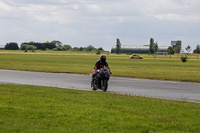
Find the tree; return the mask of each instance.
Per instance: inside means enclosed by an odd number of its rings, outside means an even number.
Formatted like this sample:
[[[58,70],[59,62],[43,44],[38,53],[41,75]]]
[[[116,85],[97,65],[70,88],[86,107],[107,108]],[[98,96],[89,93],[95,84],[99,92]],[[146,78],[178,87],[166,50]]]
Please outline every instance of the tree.
[[[19,50],[19,48],[18,44],[14,42],[9,42],[11,43],[7,43],[5,46],[5,50]]]
[[[73,47],[72,51],[79,51],[79,48],[77,47]]]
[[[156,53],[158,50],[158,46],[157,41],[153,46],[154,56],[154,60],[155,58]]]
[[[149,52],[152,54],[154,54],[154,47],[153,49],[154,43],[154,39],[152,37],[150,40],[149,48]]]
[[[87,51],[91,51],[96,49],[91,45],[88,46],[84,49]]]
[[[43,47],[40,49],[44,50],[48,49],[52,49],[56,47],[56,44],[52,42],[43,42],[45,43],[41,43],[41,47]],[[62,47],[62,46],[61,45],[61,47]]]
[[[168,47],[167,51],[169,55],[170,53],[170,60],[171,58],[171,54],[174,54],[174,51],[172,46],[171,46],[169,47]]]
[[[37,47],[32,45],[27,45],[26,51],[27,50],[37,50]]]
[[[96,49],[100,51],[104,51],[104,50],[101,46],[100,48]]]
[[[64,45],[63,48],[67,50],[69,50],[73,48],[69,45]]]
[[[195,49],[194,48],[193,53],[197,53],[197,52],[198,48],[196,46],[197,49]],[[198,53],[200,53],[199,51]]]
[[[26,50],[27,44],[21,44],[20,49],[21,50]]]
[[[197,53],[197,58],[198,60],[198,55],[200,52],[200,45],[197,45],[195,51],[194,49],[194,53]]]
[[[37,50],[37,47],[33,45],[21,44],[20,49],[21,50]]]
[[[97,56],[98,55],[102,52],[98,49],[96,51]]]
[[[175,48],[175,53],[180,53],[181,49],[181,45],[177,45]]]
[[[119,39],[117,37],[116,48],[116,54],[120,54],[121,48],[121,44]]]
[[[192,50],[189,44],[186,48],[185,48],[188,53]]]
[[[63,46],[62,42],[54,40],[55,41],[50,42],[56,45],[56,47],[62,47]],[[47,43],[48,43],[48,42],[47,41]]]

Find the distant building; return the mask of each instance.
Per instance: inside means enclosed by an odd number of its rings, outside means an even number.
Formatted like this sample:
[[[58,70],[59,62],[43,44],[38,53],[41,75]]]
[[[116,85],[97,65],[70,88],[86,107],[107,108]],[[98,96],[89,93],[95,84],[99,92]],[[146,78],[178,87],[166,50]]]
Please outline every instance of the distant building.
[[[4,46],[5,47],[4,45],[0,45],[0,50],[5,50]]]
[[[178,40],[179,41],[171,41],[171,43],[172,47],[181,46],[182,45],[182,41]]]
[[[159,55],[168,55],[168,52],[157,52],[154,54]]]
[[[171,41],[171,44],[175,52],[176,53],[180,53],[180,52],[182,45],[182,41],[178,40],[179,41]]]
[[[141,54],[148,54],[149,52],[149,45],[138,46],[128,45],[121,45],[121,53],[134,53],[138,54],[136,53]],[[158,47],[159,49],[158,53],[159,52],[167,52],[168,46],[160,46]],[[113,46],[111,50],[111,53],[116,53],[116,46]]]

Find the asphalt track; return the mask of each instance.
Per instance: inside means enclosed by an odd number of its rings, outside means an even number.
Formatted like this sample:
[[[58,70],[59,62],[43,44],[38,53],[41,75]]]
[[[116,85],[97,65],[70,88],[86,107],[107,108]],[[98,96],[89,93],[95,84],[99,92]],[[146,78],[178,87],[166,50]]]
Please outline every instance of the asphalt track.
[[[111,77],[109,83],[108,92],[115,93],[132,95],[141,96],[151,97],[165,99],[179,100],[183,101],[200,102],[200,83],[183,82],[167,81],[154,80],[144,79],[124,78],[120,77]],[[54,73],[34,72],[24,71],[6,70],[0,69],[0,84],[20,84],[31,85],[46,86],[64,88],[74,89],[81,90],[86,90],[90,91],[91,90],[90,85],[90,78],[88,73],[88,75],[76,74],[58,73]]]

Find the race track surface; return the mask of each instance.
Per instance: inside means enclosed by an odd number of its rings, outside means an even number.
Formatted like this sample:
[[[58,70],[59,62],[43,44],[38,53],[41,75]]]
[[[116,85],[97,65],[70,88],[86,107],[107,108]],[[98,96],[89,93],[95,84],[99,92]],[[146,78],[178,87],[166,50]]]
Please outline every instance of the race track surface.
[[[108,92],[115,93],[133,95],[150,97],[166,99],[179,100],[196,102],[200,102],[200,83],[183,82],[169,81],[152,80],[146,79],[123,78],[120,77],[111,77],[109,81]],[[34,72],[24,71],[6,70],[0,69],[0,84],[20,84],[33,85],[46,86],[64,88],[84,90],[88,90],[89,91],[91,90],[90,85],[90,78],[88,73],[88,75],[76,74],[58,73],[54,73]]]

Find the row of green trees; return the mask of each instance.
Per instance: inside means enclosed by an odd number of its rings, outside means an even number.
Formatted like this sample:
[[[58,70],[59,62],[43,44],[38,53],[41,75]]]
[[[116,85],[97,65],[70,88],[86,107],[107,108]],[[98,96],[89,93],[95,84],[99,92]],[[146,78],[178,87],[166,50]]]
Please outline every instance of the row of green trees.
[[[46,42],[42,43],[36,42],[25,42],[21,44],[20,49],[17,43],[15,42],[11,42],[6,44],[5,46],[5,50],[20,50],[18,49],[23,50],[38,50],[36,49],[41,50],[49,49],[53,50],[51,49],[56,48],[56,43],[52,41],[53,42]]]
[[[168,50],[168,54],[170,54],[170,58],[171,58],[171,54],[174,54],[176,52],[176,48],[174,49],[171,45],[169,48],[168,46],[167,52]],[[194,51],[192,52],[197,54],[197,60],[198,58],[198,54],[200,54],[200,45],[197,44],[196,49],[193,50]],[[189,44],[185,49],[187,52],[188,55],[191,51],[192,50],[191,47]],[[183,59],[187,60],[187,55],[186,55],[183,57],[180,58]],[[180,47],[180,49],[181,49],[181,48]]]
[[[35,50],[37,49],[42,50],[47,50],[45,49],[54,50],[52,49],[56,48],[56,43],[52,41],[53,42],[46,42],[42,43],[38,42],[26,42],[22,43],[20,49],[23,50],[31,50],[29,49],[27,48],[31,48]]]
[[[16,42],[11,42],[6,44],[5,46],[5,50],[46,50],[63,51],[68,51],[66,50],[75,51],[100,51],[98,52],[103,51],[105,50],[101,47],[100,48],[96,48],[91,45],[90,45],[86,47],[73,47],[73,48],[69,45],[64,45],[59,41],[54,41],[50,42],[46,42],[42,43],[38,42],[25,42],[20,45],[20,48]]]
[[[59,46],[53,49],[55,51],[64,51],[68,50],[73,51],[104,51],[104,49],[102,47],[98,48],[96,48],[91,45],[90,45],[86,47],[73,47],[73,48],[69,45],[62,45],[64,46]]]
[[[167,50],[169,54],[173,54],[176,53],[176,47],[175,49],[171,46],[167,48],[169,49]],[[193,53],[200,53],[200,45],[197,44],[196,49],[193,50]],[[185,49],[189,54],[191,51],[192,50],[190,45],[188,45]],[[180,46],[180,51],[182,49]],[[178,53],[180,53],[179,51]],[[178,49],[179,49],[179,48],[178,47]]]

